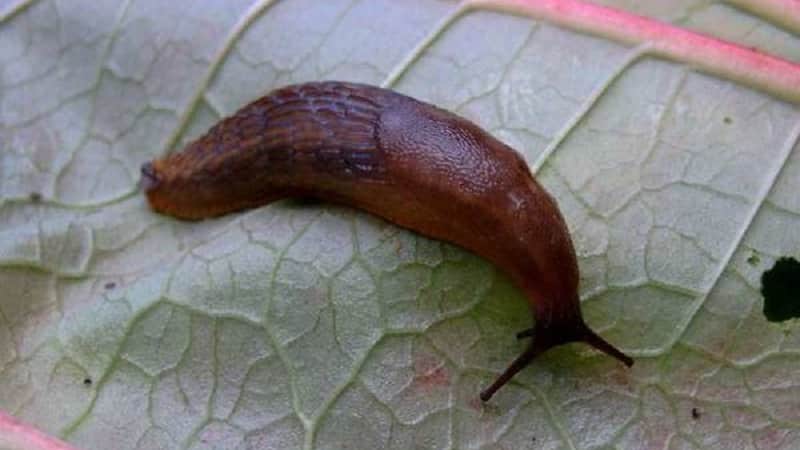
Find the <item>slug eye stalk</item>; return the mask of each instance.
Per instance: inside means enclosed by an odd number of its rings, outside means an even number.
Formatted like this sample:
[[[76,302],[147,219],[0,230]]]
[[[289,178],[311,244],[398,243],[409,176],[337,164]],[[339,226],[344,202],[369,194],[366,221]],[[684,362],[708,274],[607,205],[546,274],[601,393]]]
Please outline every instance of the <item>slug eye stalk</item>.
[[[523,330],[516,335],[517,339],[533,338],[528,348],[513,361],[495,380],[492,384],[480,393],[481,401],[488,402],[496,392],[519,372],[533,362],[536,357],[553,347],[572,342],[583,342],[619,360],[628,367],[633,366],[634,360],[626,355],[606,341],[583,324],[577,328],[574,336],[557,340],[553,340],[550,333],[544,332],[537,332],[537,326]]]

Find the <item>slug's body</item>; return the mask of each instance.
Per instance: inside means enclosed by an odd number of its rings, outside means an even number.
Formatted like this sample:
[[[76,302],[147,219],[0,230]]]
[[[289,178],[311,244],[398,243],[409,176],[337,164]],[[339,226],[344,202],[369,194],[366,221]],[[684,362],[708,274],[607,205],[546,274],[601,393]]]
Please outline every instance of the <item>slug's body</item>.
[[[534,337],[530,345],[481,396],[485,400],[541,352],[560,344],[581,340],[631,365],[633,361],[590,330],[582,321],[578,293],[579,272],[569,232],[553,198],[536,182],[520,155],[469,121],[441,109],[385,89],[365,85],[336,82],[321,82],[284,87],[250,104],[218,124],[181,152],[147,164],[141,169],[148,199],[154,210],[183,219],[201,219],[261,205],[289,197],[310,197],[357,207],[424,235],[454,243],[490,260],[506,272],[525,293],[536,317],[535,327],[519,334]]]

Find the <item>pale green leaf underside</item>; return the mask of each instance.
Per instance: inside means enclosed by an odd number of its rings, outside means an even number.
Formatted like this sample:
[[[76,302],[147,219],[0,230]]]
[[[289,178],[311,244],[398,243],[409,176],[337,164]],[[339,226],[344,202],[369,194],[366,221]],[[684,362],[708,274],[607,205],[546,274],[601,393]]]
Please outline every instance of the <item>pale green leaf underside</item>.
[[[478,10],[456,15],[458,3],[441,0],[205,2],[201,5],[154,1],[88,2],[41,0],[0,7],[0,130],[0,407],[82,448],[592,448],[615,445],[627,448],[793,448],[800,440],[800,335],[797,325],[770,325],[761,314],[760,274],[782,255],[800,257],[800,109],[794,104],[607,39],[500,12]],[[521,152],[559,202],[572,230],[580,258],[585,315],[592,327],[638,359],[632,371],[579,345],[554,350],[520,375],[486,407],[476,394],[521,349],[513,333],[531,325],[525,300],[490,264],[459,249],[414,235],[365,214],[338,207],[285,202],[219,220],[188,224],[152,214],[136,187],[139,164],[201,134],[211,123],[278,85],[317,79],[340,79],[391,84],[393,88],[468,116]],[[799,38],[768,21],[725,4],[683,0],[667,10],[637,6],[639,12],[798,60]]]

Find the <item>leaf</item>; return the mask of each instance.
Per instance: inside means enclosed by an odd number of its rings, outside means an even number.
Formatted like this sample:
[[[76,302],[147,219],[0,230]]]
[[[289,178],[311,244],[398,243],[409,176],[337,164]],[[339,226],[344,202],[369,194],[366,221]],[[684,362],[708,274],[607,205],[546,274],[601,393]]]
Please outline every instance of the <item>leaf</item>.
[[[799,12],[790,0],[710,2],[602,2],[618,10],[572,0],[373,1],[149,2],[53,2],[24,0],[0,8],[0,408],[80,448],[723,448],[795,448],[800,440],[800,331],[796,322],[769,323],[761,312],[760,275],[782,257],[800,257],[800,125]],[[283,202],[246,213],[198,223],[184,223],[151,213],[137,187],[139,165],[202,134],[216,120],[277,86],[314,79],[344,79],[385,85],[467,116],[520,151],[565,213],[580,257],[584,314],[592,327],[638,359],[632,371],[578,344],[553,350],[520,374],[487,405],[476,395],[521,349],[513,334],[531,324],[524,299],[503,275],[478,257],[347,208]],[[0,415],[0,442],[7,446],[47,448],[32,430]]]

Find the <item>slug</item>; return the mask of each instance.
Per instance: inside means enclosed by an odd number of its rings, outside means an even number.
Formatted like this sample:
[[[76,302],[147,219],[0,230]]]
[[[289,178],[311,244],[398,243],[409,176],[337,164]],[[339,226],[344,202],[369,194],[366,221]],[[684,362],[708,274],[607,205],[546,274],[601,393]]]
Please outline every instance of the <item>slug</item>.
[[[360,84],[330,81],[294,85],[275,90],[216,124],[205,134],[181,151],[142,165],[142,184],[152,209],[182,219],[197,220],[254,207],[290,197],[312,198],[356,207],[423,235],[456,244],[489,260],[510,276],[513,283],[525,293],[535,319],[535,326],[518,334],[517,338],[532,337],[529,345],[480,396],[484,402],[538,355],[555,346],[573,342],[584,342],[632,366],[633,360],[593,332],[582,320],[578,291],[579,275],[575,251],[566,225],[554,199],[537,183],[520,154],[467,120],[445,110],[386,89]]]

